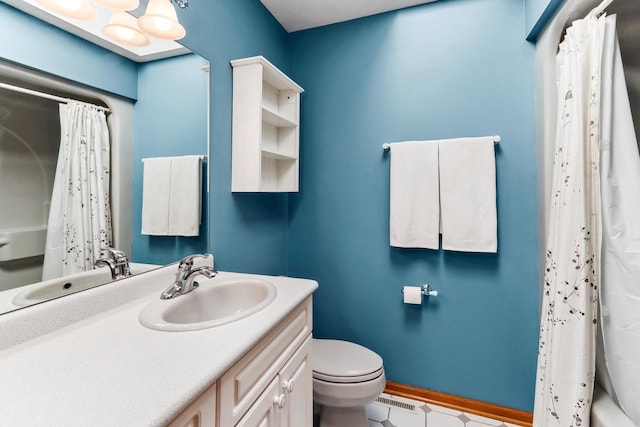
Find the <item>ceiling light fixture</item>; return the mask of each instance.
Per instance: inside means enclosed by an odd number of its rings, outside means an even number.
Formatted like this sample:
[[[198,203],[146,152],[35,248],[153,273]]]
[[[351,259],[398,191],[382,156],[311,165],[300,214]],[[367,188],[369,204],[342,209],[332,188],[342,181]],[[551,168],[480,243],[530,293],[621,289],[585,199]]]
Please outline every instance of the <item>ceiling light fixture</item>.
[[[107,25],[103,28],[103,32],[112,40],[123,44],[134,46],[147,46],[150,42],[149,38],[138,28],[136,18],[124,11],[119,11],[113,13]]]
[[[186,35],[186,31],[182,25],[178,22],[176,11],[170,0],[149,0],[146,10],[144,15],[138,19],[138,25],[143,31],[151,35],[162,39],[173,40],[177,40],[181,39]],[[189,7],[187,2],[184,7]]]
[[[179,23],[176,10],[170,0],[149,0],[144,15],[137,19],[125,12],[139,7],[139,0],[92,0],[95,4],[114,11],[107,25],[103,28],[103,32],[112,40],[118,43],[134,46],[144,46],[150,43],[148,35],[167,40],[180,40],[187,34],[185,28]],[[52,12],[72,18],[83,20],[93,20],[97,18],[97,13],[88,0],[35,0],[41,5]],[[184,9],[189,8],[189,0],[173,0],[179,7]]]
[[[130,11],[138,8],[139,4],[139,0],[93,0],[94,3],[105,8],[110,9],[116,11]]]
[[[88,0],[37,0],[38,3],[50,10],[61,15],[76,19],[85,20],[91,20],[96,18],[97,14],[95,10],[91,5]]]

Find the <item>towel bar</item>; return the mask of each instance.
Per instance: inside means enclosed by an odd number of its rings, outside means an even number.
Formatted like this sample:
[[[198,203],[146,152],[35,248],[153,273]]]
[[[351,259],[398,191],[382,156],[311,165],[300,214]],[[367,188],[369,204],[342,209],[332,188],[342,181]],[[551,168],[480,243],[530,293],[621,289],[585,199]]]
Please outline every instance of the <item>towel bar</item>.
[[[389,143],[384,143],[383,142],[382,147],[384,151],[389,151],[391,148],[391,144]],[[498,144],[501,140],[501,136],[497,135],[496,134],[493,138],[495,144]]]
[[[199,155],[199,158],[202,160],[207,160],[208,158],[208,156],[206,155]],[[143,164],[145,162],[146,158],[143,158],[141,160]]]

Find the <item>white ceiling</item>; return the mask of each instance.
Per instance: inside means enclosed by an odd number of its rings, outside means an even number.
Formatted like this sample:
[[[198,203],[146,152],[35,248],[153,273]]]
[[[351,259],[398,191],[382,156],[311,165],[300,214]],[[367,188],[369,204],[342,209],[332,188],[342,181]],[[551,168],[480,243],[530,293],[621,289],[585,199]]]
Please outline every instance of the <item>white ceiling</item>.
[[[432,2],[437,0],[260,0],[264,5],[285,29],[287,33],[345,21],[389,11]]]

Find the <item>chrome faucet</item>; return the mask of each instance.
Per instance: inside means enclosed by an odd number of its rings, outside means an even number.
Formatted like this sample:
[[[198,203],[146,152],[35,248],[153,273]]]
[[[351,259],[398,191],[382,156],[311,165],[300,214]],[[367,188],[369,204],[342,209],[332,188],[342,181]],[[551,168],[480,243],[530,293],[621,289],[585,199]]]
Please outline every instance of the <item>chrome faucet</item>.
[[[113,248],[107,248],[102,250],[107,254],[94,262],[94,266],[106,265],[110,268],[112,279],[117,280],[122,279],[126,277],[131,276],[131,272],[126,253],[120,250]]]
[[[211,267],[205,266],[193,268],[194,260],[196,258],[207,258],[210,254],[197,254],[188,256],[182,259],[179,264],[175,282],[161,294],[161,299],[170,299],[190,292],[199,286],[198,282],[195,281],[195,276],[202,275],[208,278],[212,278],[217,275],[217,271]]]

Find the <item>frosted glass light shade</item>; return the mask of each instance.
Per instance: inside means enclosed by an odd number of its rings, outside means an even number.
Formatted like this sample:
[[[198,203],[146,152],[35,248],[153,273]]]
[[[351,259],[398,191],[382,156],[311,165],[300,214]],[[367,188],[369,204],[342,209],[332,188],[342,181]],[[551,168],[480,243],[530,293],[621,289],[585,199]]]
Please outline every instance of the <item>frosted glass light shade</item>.
[[[178,22],[176,10],[169,0],[150,0],[148,4],[144,15],[138,19],[138,24],[141,29],[148,34],[163,39],[174,40],[178,40],[182,38],[186,35],[186,31],[182,25]]]
[[[132,46],[147,46],[150,42],[147,36],[138,28],[136,18],[121,10],[120,12],[114,12],[107,25],[103,29],[103,31],[108,37],[116,42]]]
[[[58,14],[68,17],[81,20],[91,20],[96,19],[97,15],[96,11],[90,4],[88,0],[37,0],[37,2],[47,9]]]
[[[139,0],[93,0],[94,3],[105,8],[117,11],[128,11],[136,9],[139,5]]]

